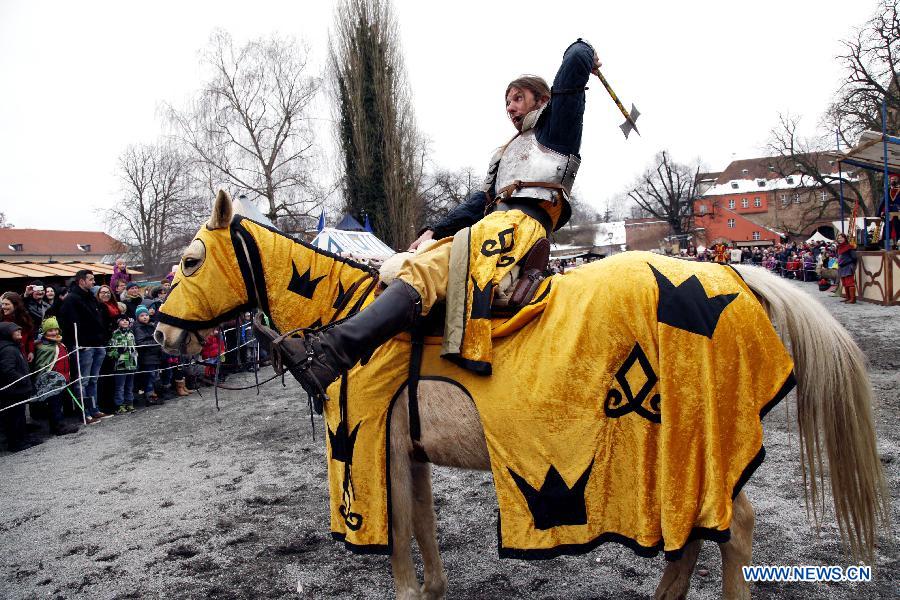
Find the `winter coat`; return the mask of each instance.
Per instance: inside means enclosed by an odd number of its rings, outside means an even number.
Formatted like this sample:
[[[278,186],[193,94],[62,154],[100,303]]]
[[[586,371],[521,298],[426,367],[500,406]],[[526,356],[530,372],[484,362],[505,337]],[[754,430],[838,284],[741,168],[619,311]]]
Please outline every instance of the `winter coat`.
[[[30,397],[34,390],[31,380],[27,375],[29,374],[28,365],[22,353],[18,342],[13,341],[12,336],[14,331],[20,327],[10,322],[1,322],[0,327],[0,389],[16,381],[16,383],[5,389],[0,390],[0,399],[8,403],[15,402]]]
[[[24,304],[35,325],[35,329],[38,329],[43,321],[47,316],[47,312],[52,304],[43,299],[39,301],[32,297],[24,299]]]
[[[855,275],[856,266],[857,260],[856,253],[852,246],[848,243],[843,243],[838,245],[837,249],[838,255],[838,277],[845,277]]]
[[[136,322],[133,327],[135,341],[138,348],[138,363],[141,370],[151,370],[158,369],[162,362],[162,349],[154,339],[155,326],[151,321],[146,324]]]
[[[126,307],[126,313],[130,319],[135,319],[136,317],[135,310],[144,303],[144,298],[140,296],[133,298],[126,295],[124,301],[123,301]]]
[[[112,333],[118,326],[117,320],[122,313],[118,302],[110,300],[110,301],[104,303],[98,301],[101,307],[101,315],[109,335],[111,337]]]
[[[202,347],[201,353],[201,357],[212,362],[216,361],[224,350],[224,348],[220,341],[219,334],[212,334],[207,337]]]
[[[21,323],[16,323],[14,320],[12,315],[2,315],[2,321],[19,325],[22,331],[22,340],[18,345],[23,356],[26,357],[30,354],[34,354],[35,348],[34,328]]]
[[[36,346],[35,358],[33,364],[33,370],[36,371],[45,367],[50,364],[54,365],[51,370],[58,372],[64,376],[66,381],[70,381],[70,365],[67,348],[62,342],[54,342],[43,338]]]
[[[72,286],[61,307],[58,318],[63,338],[73,345],[76,341],[75,330],[75,324],[78,324],[78,344],[83,347],[102,347],[107,345],[109,338],[106,322],[101,312],[102,308],[97,300],[89,290],[83,290],[77,284]]]
[[[114,331],[110,340],[107,355],[113,362],[115,373],[130,372],[137,370],[138,362],[138,355],[136,347],[134,333],[129,329],[124,329],[119,328]]]

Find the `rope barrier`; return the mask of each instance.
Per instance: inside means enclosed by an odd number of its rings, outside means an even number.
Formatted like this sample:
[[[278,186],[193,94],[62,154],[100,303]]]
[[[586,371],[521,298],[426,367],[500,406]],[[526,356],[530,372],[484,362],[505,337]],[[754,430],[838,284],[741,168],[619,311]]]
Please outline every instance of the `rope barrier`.
[[[37,401],[44,397],[62,393],[67,390],[76,402],[81,405],[69,388],[77,383],[94,379],[113,377],[120,375],[134,375],[158,372],[190,367],[195,365],[214,366],[220,361],[213,363],[192,358],[189,362],[147,370],[142,370],[114,373],[105,373],[94,376],[80,374],[80,362],[79,366],[79,377],[71,380],[64,386],[26,399],[0,409],[0,413],[24,404]],[[53,367],[63,359],[75,354],[80,350],[102,348],[128,348],[125,346],[103,346],[99,347],[78,347],[59,357],[53,362],[0,388],[0,392],[23,380]],[[220,353],[217,358],[239,350],[244,347],[257,343],[254,338]],[[246,324],[239,327],[232,328],[225,331],[231,331],[244,328],[249,328],[250,324]],[[160,347],[158,344],[135,346],[136,347]]]

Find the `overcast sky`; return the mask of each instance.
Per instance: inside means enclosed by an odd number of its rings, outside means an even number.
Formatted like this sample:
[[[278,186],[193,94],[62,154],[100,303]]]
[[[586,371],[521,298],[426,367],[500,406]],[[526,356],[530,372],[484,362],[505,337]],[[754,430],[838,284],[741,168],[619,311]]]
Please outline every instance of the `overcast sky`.
[[[661,148],[685,163],[700,158],[709,169],[721,170],[733,159],[760,156],[780,111],[801,115],[810,134],[844,75],[835,59],[844,40],[876,10],[875,0],[842,1],[666,2],[630,1],[616,4],[595,2],[430,2],[394,0],[420,132],[430,139],[435,163],[444,168],[474,167],[482,173],[493,150],[515,133],[503,110],[504,85],[519,73],[538,73],[551,81],[566,46],[580,36],[592,42],[604,63],[603,72],[627,107],[633,102],[641,113],[638,123],[642,136],[625,140],[618,127],[623,119],[598,81],[592,76],[585,119],[581,170],[575,187],[581,197],[599,208],[627,187]],[[163,130],[158,114],[161,102],[183,103],[200,85],[199,53],[216,27],[229,31],[237,43],[276,32],[308,42],[315,72],[322,70],[332,18],[333,2],[203,1],[132,2],[0,0],[0,210],[18,227],[57,229],[104,229],[99,211],[112,205],[120,195],[116,159],[129,144],[155,141]],[[331,112],[323,101],[321,118],[329,120]]]

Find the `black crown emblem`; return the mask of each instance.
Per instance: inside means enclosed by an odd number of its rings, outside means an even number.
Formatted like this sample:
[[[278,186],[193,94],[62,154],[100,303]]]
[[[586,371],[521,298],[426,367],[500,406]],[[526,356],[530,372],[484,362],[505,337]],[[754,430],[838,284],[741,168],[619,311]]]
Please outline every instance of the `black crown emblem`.
[[[668,278],[648,263],[657,281],[659,292],[657,318],[658,322],[711,338],[715,330],[722,311],[739,295],[736,293],[708,297],[697,275],[692,275],[676,287]]]
[[[534,521],[535,529],[544,530],[563,525],[583,525],[587,523],[587,518],[585,502],[585,488],[591,472],[594,460],[570,489],[555,467],[551,464],[540,490],[535,490],[527,481],[512,470],[508,469],[515,482],[525,498]]]
[[[324,276],[313,279],[311,277],[309,268],[302,276],[298,273],[296,265],[292,263],[292,267],[293,271],[291,279],[288,285],[288,290],[308,299],[312,299],[316,288],[318,284],[324,277]]]
[[[331,458],[337,461],[347,464],[352,464],[352,458],[357,435],[361,422],[356,425],[352,432],[348,433],[349,428],[346,422],[342,420],[334,432],[328,427],[328,432],[331,449]]]

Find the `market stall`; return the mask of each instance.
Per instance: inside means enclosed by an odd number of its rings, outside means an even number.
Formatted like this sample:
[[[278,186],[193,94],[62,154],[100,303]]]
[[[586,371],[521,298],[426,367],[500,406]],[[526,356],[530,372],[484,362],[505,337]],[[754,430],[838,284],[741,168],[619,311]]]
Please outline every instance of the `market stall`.
[[[839,165],[848,165],[883,173],[884,179],[883,199],[879,208],[876,222],[860,231],[845,232],[852,238],[860,239],[863,244],[857,250],[857,263],[856,280],[859,300],[886,305],[900,305],[900,254],[897,243],[900,236],[900,178],[890,174],[900,174],[900,138],[883,132],[864,132],[856,146],[845,152],[836,154]],[[886,105],[882,106],[882,123],[886,123]],[[843,194],[841,177],[841,205],[843,208]]]

